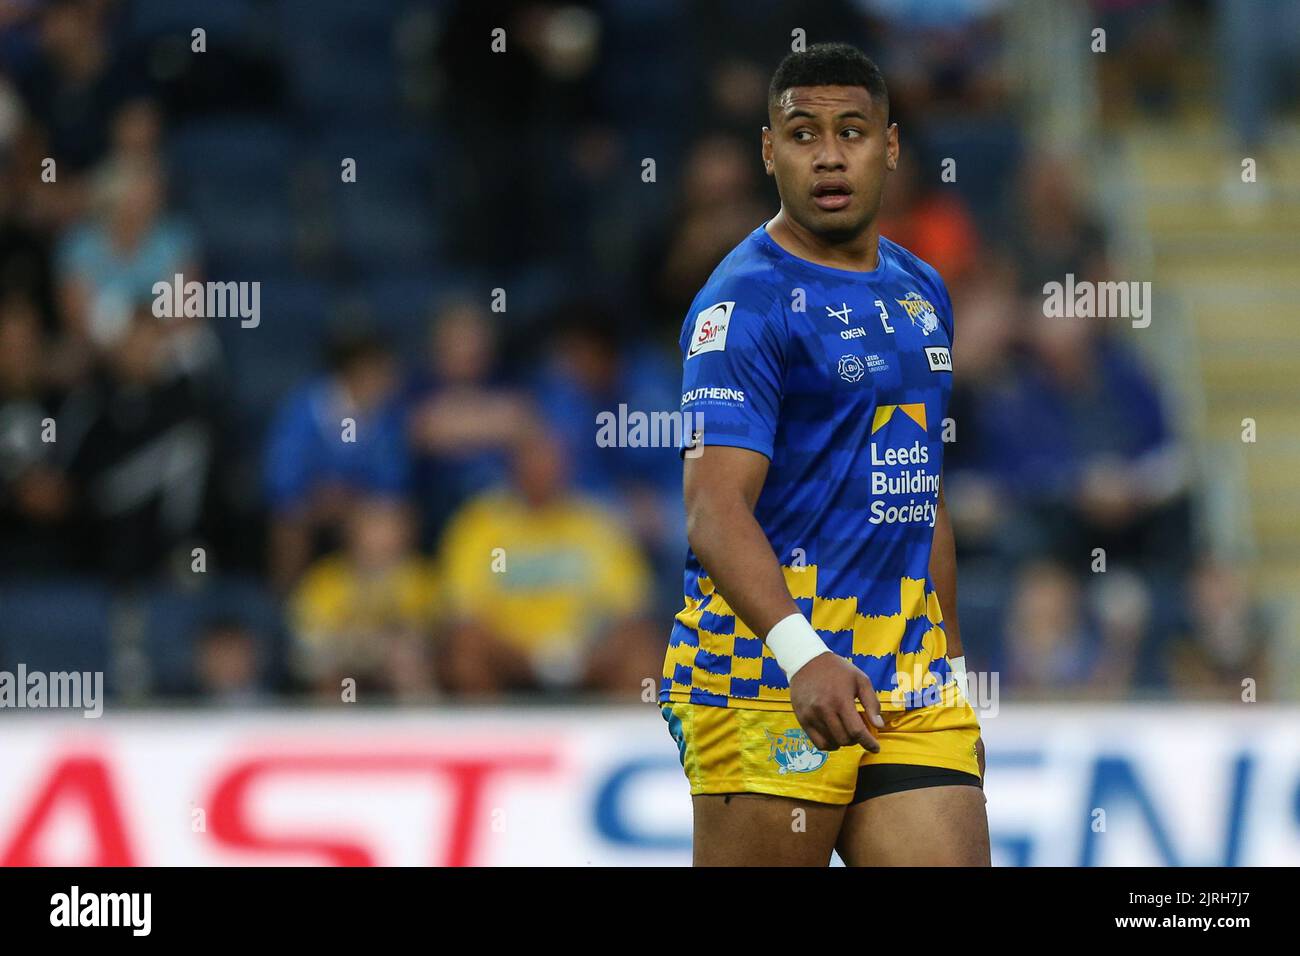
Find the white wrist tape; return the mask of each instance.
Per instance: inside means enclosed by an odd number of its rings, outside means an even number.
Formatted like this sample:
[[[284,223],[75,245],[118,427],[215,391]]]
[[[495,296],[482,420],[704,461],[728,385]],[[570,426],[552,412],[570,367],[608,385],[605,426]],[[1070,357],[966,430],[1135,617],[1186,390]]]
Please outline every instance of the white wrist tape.
[[[964,655],[956,658],[950,658],[950,663],[962,694],[969,700],[970,696],[968,689],[964,657]]]
[[[801,612],[796,612],[778,622],[769,632],[766,638],[766,644],[772,651],[788,680],[811,659],[830,650]]]

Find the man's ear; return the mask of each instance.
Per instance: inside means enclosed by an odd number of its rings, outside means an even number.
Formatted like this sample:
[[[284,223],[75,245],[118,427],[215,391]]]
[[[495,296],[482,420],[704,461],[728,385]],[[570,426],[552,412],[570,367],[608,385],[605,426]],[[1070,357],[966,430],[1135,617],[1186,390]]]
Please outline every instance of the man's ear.
[[[891,123],[887,130],[887,138],[886,161],[887,169],[892,171],[896,169],[899,151],[898,140],[898,128],[897,123]]]
[[[763,126],[761,134],[761,154],[763,161],[766,174],[773,175],[772,145],[772,133],[769,127]]]

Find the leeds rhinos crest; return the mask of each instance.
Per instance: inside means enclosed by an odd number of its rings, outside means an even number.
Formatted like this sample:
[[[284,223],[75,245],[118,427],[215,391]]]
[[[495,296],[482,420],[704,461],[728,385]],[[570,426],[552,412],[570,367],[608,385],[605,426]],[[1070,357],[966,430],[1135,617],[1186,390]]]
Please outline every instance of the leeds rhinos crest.
[[[771,746],[770,759],[778,764],[778,773],[782,775],[790,773],[807,773],[820,769],[829,758],[829,754],[816,748],[804,730],[796,727],[777,735],[765,730]]]
[[[919,294],[915,292],[908,292],[904,298],[895,300],[904,308],[912,324],[920,328],[923,333],[927,336],[938,328],[939,320],[933,305]]]

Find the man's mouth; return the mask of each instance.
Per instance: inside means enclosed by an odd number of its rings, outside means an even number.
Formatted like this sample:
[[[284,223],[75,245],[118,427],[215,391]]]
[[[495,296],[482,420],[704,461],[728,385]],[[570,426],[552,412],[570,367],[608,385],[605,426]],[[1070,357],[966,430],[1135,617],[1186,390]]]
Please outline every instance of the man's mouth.
[[[828,211],[841,209],[848,205],[851,200],[852,188],[846,181],[837,179],[821,181],[813,186],[812,193],[814,203],[820,208]]]

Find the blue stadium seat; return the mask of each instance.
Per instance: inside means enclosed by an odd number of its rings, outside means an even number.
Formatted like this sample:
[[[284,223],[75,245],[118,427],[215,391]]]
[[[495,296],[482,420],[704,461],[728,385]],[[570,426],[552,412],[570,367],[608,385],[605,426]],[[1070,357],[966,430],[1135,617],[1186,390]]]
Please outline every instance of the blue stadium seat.
[[[313,173],[322,173],[333,217],[336,245],[354,274],[369,275],[393,272],[424,272],[434,267],[440,236],[440,219],[434,196],[441,152],[437,140],[427,133],[392,124],[349,126],[346,132],[326,134],[311,148]],[[356,182],[341,181],[341,164],[344,159],[356,160]]]
[[[348,185],[378,184],[393,192],[418,192],[417,200],[426,201],[431,194],[435,175],[446,168],[445,150],[438,139],[427,132],[402,126],[379,126],[368,124],[333,129],[318,139],[313,151],[314,160],[323,169],[328,171],[331,181],[340,182],[341,160],[346,157],[356,159],[357,183]]]
[[[320,368],[327,331],[334,308],[335,290],[327,284],[309,279],[284,276],[263,279],[260,289],[260,324],[254,328],[244,328],[234,319],[218,326],[230,371],[237,413],[253,441],[261,434],[278,402]]]
[[[482,284],[484,301],[488,301],[492,289],[500,287],[507,290],[507,312],[501,316],[504,323],[516,328],[524,327],[546,316],[574,292],[571,280],[564,270],[550,264],[537,264],[519,268],[508,274],[487,276]],[[602,288],[596,284],[599,280],[594,277],[585,287],[586,292],[601,292]]]
[[[140,40],[172,34],[188,39],[195,28],[204,28],[210,36],[244,36],[255,23],[257,11],[252,0],[222,0],[218,3],[211,0],[134,0],[126,6],[129,12],[128,29],[131,36]]]
[[[402,11],[410,5],[404,0],[371,0],[361,3],[350,0],[283,0],[278,6],[280,14],[280,38],[286,69],[297,105],[318,120],[341,116],[368,117],[393,114],[399,103],[398,77],[393,48]]]
[[[290,132],[282,125],[260,120],[222,119],[190,123],[177,130],[168,146],[170,181],[181,208],[188,212],[199,226],[207,260],[221,278],[243,279],[249,276],[236,274],[254,268],[287,269],[293,259],[295,236],[290,200],[296,149]]]
[[[425,270],[437,265],[438,234],[432,213],[426,204],[415,204],[379,186],[358,183],[341,188],[336,197],[337,235],[339,246],[348,262],[362,274],[376,274],[390,271]]]
[[[224,188],[238,187],[247,190],[275,191],[284,185],[291,173],[297,147],[290,129],[283,123],[254,118],[217,118],[189,121],[172,132],[167,143],[173,185],[184,193],[190,185],[199,189],[211,183]]]
[[[200,233],[204,261],[208,267],[208,277],[223,280],[252,280],[267,270],[288,271],[295,262],[296,239],[292,212],[282,200],[261,204],[227,204],[214,199],[201,201],[190,209]]]
[[[105,671],[107,684],[110,660],[110,593],[105,587],[93,581],[76,578],[49,581],[13,582],[0,586],[0,669],[12,671],[20,661],[31,671]]]

